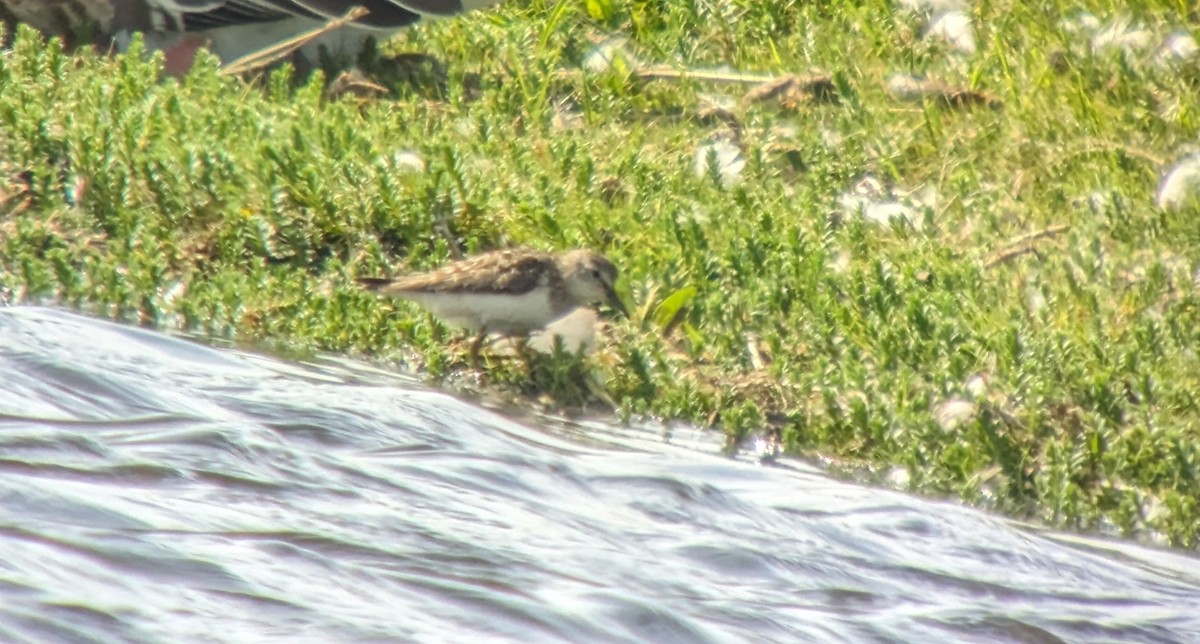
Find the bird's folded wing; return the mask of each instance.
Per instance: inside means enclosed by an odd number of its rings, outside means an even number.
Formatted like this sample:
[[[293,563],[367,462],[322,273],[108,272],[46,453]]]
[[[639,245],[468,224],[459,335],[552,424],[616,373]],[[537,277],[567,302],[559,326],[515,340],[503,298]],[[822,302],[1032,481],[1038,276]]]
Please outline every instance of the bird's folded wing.
[[[447,16],[462,12],[464,8],[461,0],[145,0],[150,6],[164,11],[180,24],[183,30],[196,30],[278,20],[290,17],[300,17],[322,20],[334,19],[343,16],[353,7],[360,6],[369,12],[355,22],[356,26],[382,30],[396,30],[418,22],[424,16]]]
[[[552,258],[543,254],[512,254],[500,252],[476,257],[427,273],[406,276],[391,280],[375,278],[360,279],[359,283],[370,290],[384,294],[399,295],[406,293],[439,293],[446,292],[469,293],[503,293],[518,294],[528,292],[546,280],[554,280],[557,275]]]

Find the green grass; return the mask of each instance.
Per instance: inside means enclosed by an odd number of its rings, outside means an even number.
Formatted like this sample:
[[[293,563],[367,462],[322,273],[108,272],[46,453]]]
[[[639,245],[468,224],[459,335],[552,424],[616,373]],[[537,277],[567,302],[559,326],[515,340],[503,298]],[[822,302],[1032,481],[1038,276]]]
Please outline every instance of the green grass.
[[[1160,174],[1200,133],[1198,79],[1119,52],[1094,53],[1060,25],[1074,10],[978,2],[975,55],[959,59],[920,37],[921,23],[884,3],[598,2],[514,5],[416,29],[391,49],[436,54],[450,70],[445,93],[400,85],[388,100],[325,99],[321,75],[298,83],[282,70],[255,84],[221,76],[210,59],[182,80],[162,79],[155,60],[71,53],[26,32],[0,60],[0,289],[10,301],[59,303],[131,323],[185,329],[291,351],[338,351],[396,359],[437,379],[454,378],[466,365],[452,333],[412,306],[377,299],[355,288],[354,277],[430,268],[452,256],[509,245],[601,248],[621,267],[631,320],[612,319],[597,355],[494,362],[489,387],[569,408],[614,400],[623,414],[713,423],[733,439],[764,430],[778,432],[788,451],[904,475],[907,487],[1069,527],[1140,536],[1194,549],[1200,536],[1200,305],[1193,277],[1200,251],[1200,207],[1164,212],[1153,205]],[[697,115],[709,95],[739,96],[746,88],[690,80],[640,82],[621,68],[599,73],[577,72],[596,35],[629,35],[627,49],[644,62],[760,73],[827,71],[838,89],[837,102],[737,106],[747,169],[731,189],[692,170],[696,148],[722,128]],[[940,197],[910,225],[876,226],[840,209],[837,198],[867,175],[901,192],[930,187]],[[894,72],[923,74],[1003,100],[1002,109],[959,110],[895,101],[885,90]],[[1198,29],[1181,3],[1095,3],[1091,9],[1102,19],[1122,10],[1164,36],[1172,25]],[[949,400],[971,401],[976,413],[954,424],[938,417]],[[1070,226],[998,261],[1020,236],[1054,226]],[[414,172],[403,156],[417,153],[427,169]]]

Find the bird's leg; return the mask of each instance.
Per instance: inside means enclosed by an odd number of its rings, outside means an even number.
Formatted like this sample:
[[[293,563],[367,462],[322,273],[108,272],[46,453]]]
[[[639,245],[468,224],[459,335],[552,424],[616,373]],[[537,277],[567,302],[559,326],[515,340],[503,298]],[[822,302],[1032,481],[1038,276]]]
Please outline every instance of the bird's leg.
[[[532,367],[531,356],[529,352],[530,348],[530,337],[526,335],[514,337],[514,346],[516,354],[522,361],[525,367],[527,373],[532,371]]]
[[[472,368],[477,372],[481,372],[480,363],[480,352],[487,335],[487,329],[485,325],[480,330],[474,341],[472,342],[470,350],[470,357]]]

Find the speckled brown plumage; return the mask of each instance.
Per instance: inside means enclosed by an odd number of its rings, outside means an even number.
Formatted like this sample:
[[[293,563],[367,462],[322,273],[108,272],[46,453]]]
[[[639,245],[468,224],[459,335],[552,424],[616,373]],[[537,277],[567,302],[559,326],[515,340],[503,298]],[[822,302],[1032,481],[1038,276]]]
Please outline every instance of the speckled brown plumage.
[[[430,272],[407,276],[388,281],[380,291],[387,294],[398,294],[404,292],[524,293],[539,285],[562,281],[562,277],[556,266],[554,256],[549,253],[525,250],[501,250],[487,253],[452,263]]]
[[[360,279],[359,284],[378,293],[417,302],[447,322],[481,333],[492,331],[510,334],[523,334],[541,328],[580,306],[603,301],[624,313],[624,308],[614,289],[618,271],[611,261],[592,250],[578,250],[555,254],[525,249],[490,252],[450,264],[430,272],[406,276],[391,280],[375,278]]]

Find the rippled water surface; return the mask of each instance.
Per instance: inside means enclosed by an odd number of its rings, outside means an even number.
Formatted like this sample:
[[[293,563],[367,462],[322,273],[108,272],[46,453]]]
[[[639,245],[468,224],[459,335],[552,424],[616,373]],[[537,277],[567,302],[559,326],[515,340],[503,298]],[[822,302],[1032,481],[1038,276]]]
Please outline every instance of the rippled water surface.
[[[6,308],[0,319],[0,641],[507,641],[896,641],[907,642],[1200,641],[1200,562],[1192,556],[1030,530],[975,511],[839,482],[806,465],[784,461],[773,467],[719,457],[706,433],[678,431],[666,442],[659,433],[592,424],[518,422],[366,366],[343,362],[296,365],[46,309]]]

